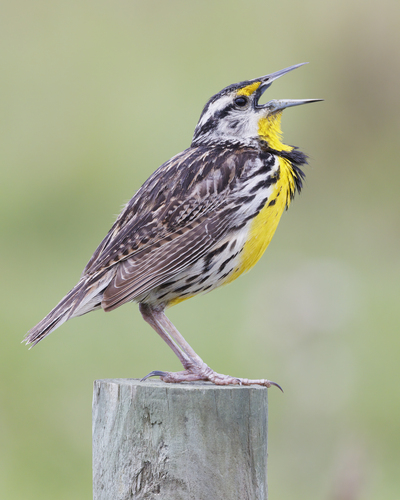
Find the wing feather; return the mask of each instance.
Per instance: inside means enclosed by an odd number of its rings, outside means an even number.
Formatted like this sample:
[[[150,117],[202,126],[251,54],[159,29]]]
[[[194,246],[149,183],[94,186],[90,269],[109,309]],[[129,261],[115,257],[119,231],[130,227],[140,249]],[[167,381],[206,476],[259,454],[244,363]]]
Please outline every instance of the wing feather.
[[[214,148],[197,147],[189,149],[179,154],[161,166],[143,185],[126,206],[107,235],[101,243],[85,268],[84,274],[91,274],[105,267],[109,267],[157,244],[164,244],[167,238],[173,236],[178,231],[183,231],[190,223],[211,215],[222,204],[231,193],[237,179],[246,169],[250,163],[258,159],[258,151],[251,148],[241,149],[224,147]]]
[[[238,179],[242,175],[247,175],[256,162],[260,162],[257,150],[250,148],[219,147],[212,150],[204,147],[188,149],[170,160],[159,168],[143,185],[122,212],[106,237],[100,245],[84,270],[84,274],[92,275],[108,268],[115,268],[115,275],[104,291],[102,306],[106,311],[111,310],[169,280],[184,268],[189,266],[206,254],[224,234],[228,230],[232,217],[223,217],[224,207],[227,203]],[[229,211],[233,214],[234,208]]]
[[[220,237],[224,231],[223,225],[214,223],[217,221],[206,220],[188,232],[184,235],[162,245],[144,259],[128,259],[120,264],[115,277],[103,294],[102,306],[105,311],[111,310],[126,302],[133,300],[138,296],[171,279],[183,269],[189,266],[204,256],[215,243],[216,236]]]

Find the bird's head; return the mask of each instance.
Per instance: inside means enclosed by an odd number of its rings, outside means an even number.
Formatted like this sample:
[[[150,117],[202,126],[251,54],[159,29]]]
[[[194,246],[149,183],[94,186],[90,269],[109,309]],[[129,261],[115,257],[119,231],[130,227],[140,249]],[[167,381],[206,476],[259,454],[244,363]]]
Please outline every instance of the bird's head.
[[[239,145],[254,146],[258,144],[260,140],[266,141],[270,148],[279,151],[293,149],[281,143],[281,133],[280,122],[283,109],[290,107],[322,100],[320,99],[290,100],[272,100],[264,104],[259,104],[260,97],[272,83],[276,79],[306,63],[301,63],[262,77],[242,82],[228,86],[212,97],[205,106],[195,129],[192,146],[230,143]]]

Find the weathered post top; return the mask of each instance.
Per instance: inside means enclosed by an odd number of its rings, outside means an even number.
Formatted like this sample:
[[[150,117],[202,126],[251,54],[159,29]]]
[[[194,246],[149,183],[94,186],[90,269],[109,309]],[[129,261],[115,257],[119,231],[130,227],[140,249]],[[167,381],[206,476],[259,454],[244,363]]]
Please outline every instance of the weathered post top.
[[[93,400],[93,478],[94,500],[160,499],[167,500],[265,500],[267,496],[267,389],[259,386],[216,386],[212,384],[199,382],[180,384],[167,384],[160,381],[141,381],[134,379],[95,380]]]

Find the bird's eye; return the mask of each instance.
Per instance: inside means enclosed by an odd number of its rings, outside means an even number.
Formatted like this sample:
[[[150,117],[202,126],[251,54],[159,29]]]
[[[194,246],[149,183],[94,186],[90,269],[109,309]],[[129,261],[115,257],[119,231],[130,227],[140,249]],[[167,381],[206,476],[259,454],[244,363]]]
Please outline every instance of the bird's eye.
[[[234,101],[237,106],[242,107],[246,106],[248,99],[247,98],[243,96],[236,97]]]

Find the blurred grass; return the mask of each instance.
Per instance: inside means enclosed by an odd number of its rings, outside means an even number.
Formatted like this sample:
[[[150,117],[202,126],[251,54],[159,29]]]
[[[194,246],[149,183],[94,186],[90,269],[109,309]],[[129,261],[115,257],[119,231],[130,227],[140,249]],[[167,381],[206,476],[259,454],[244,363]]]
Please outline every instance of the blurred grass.
[[[91,496],[91,384],[96,378],[141,376],[154,369],[180,369],[176,358],[141,319],[135,305],[127,305],[110,315],[97,312],[69,322],[31,352],[19,344],[25,332],[43,317],[72,286],[122,206],[158,165],[189,145],[196,122],[206,99],[226,85],[305,61],[312,63],[273,84],[268,95],[274,98],[326,98],[324,103],[286,111],[283,122],[286,142],[297,145],[311,156],[305,189],[282,220],[276,236],[257,269],[229,286],[171,309],[170,316],[200,354],[215,370],[247,377],[268,377],[284,385],[285,395],[270,391],[269,489],[271,498],[344,500],[373,499],[397,500],[400,489],[399,295],[400,206],[397,193],[400,180],[397,153],[400,119],[399,76],[400,4],[390,0],[378,2],[344,1],[203,1],[35,1],[3,1],[0,22],[0,156],[2,180],[0,185],[2,280],[0,371],[0,497],[8,499],[83,499]]]

